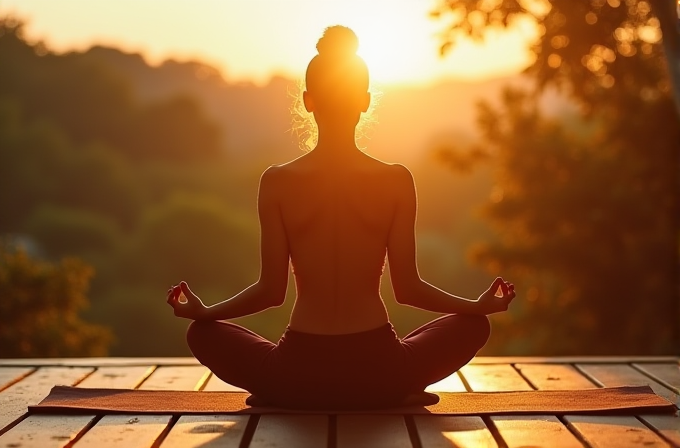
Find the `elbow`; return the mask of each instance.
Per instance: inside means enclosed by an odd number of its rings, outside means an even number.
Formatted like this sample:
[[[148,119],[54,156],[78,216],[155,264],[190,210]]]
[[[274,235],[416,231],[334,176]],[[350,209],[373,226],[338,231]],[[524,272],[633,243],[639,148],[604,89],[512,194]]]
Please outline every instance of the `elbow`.
[[[420,280],[418,279],[411,281],[403,281],[393,282],[393,286],[395,298],[395,301],[401,305],[417,306],[416,304],[420,295],[419,290]]]
[[[281,285],[276,285],[259,283],[260,294],[259,294],[267,308],[278,307],[284,304],[286,295],[287,284]]]

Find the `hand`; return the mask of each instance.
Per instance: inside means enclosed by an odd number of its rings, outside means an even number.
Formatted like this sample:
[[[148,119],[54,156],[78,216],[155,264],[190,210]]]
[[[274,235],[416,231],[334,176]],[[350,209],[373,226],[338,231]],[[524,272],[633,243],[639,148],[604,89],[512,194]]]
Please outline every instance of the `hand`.
[[[506,311],[510,303],[515,297],[514,284],[504,281],[502,277],[497,277],[488,289],[480,295],[477,301],[477,313],[486,315]]]
[[[183,281],[180,284],[172,287],[168,290],[167,299],[167,303],[173,308],[175,316],[195,320],[207,319],[207,307],[202,303],[201,299],[190,290],[187,283]]]

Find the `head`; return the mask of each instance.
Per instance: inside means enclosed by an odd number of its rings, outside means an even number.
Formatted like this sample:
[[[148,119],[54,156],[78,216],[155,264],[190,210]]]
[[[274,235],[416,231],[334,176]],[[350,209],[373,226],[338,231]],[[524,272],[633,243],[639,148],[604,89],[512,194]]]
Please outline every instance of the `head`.
[[[370,104],[369,81],[368,70],[366,64],[356,53],[359,44],[357,36],[352,30],[343,26],[337,25],[325,29],[324,33],[316,45],[318,53],[310,62],[307,69],[305,79],[306,89],[303,93],[303,100],[306,111],[313,113],[318,125],[329,124],[336,125],[356,126],[358,122],[362,112],[366,112]]]

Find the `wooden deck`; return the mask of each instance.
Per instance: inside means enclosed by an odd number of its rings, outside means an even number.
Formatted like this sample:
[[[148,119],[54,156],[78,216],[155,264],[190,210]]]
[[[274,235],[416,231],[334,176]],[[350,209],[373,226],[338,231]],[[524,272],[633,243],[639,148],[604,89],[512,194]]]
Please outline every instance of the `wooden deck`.
[[[188,358],[92,358],[88,359],[56,359],[0,360],[0,448],[105,447],[125,448],[222,447],[260,448],[291,447],[367,448],[518,447],[680,447],[680,415],[596,416],[545,415],[529,416],[492,416],[488,417],[352,415],[298,415],[226,416],[100,415],[56,416],[27,414],[27,405],[37,403],[57,384],[93,387],[193,390],[216,390],[235,389],[211,375],[207,369]],[[565,389],[648,384],[660,395],[680,406],[680,357],[608,357],[604,358],[477,358],[458,373],[432,386],[427,390],[454,391],[497,391],[543,389]]]

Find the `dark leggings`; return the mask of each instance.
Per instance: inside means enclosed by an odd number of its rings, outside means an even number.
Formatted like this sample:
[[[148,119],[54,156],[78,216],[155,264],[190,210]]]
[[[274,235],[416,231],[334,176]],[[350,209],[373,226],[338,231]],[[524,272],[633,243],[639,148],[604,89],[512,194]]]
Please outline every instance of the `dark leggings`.
[[[216,321],[195,321],[190,324],[187,334],[188,345],[196,358],[223,381],[247,390],[262,400],[274,405],[298,408],[366,408],[397,404],[411,393],[423,391],[425,387],[446,377],[468,363],[487,341],[491,327],[486,316],[472,315],[446,315],[425,324],[399,340],[390,323],[366,332],[338,335],[322,335],[303,333],[287,329],[277,345],[236,324]]]

